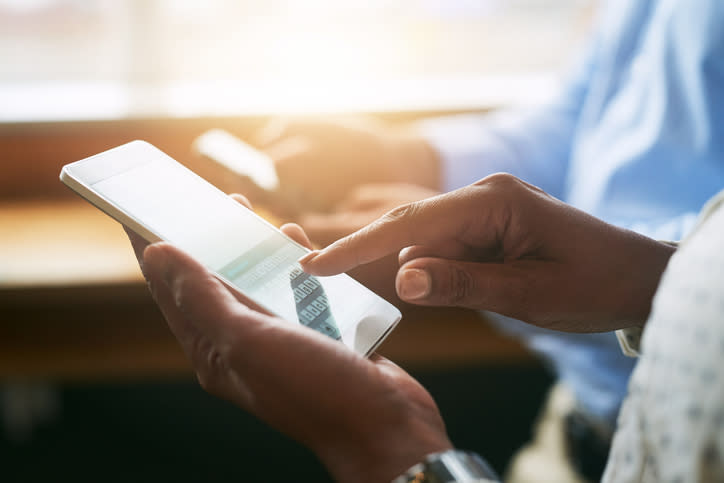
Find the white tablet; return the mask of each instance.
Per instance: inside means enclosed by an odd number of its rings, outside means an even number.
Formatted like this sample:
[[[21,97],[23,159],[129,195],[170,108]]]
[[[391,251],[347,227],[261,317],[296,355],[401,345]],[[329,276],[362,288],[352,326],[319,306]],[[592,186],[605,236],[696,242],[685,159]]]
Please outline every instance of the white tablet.
[[[143,141],[135,141],[63,167],[60,177],[64,183],[98,208],[151,242],[165,240],[184,250],[203,264],[230,288],[237,291],[254,308],[305,326],[338,340],[359,353],[370,355],[402,317],[400,312],[392,305],[345,274],[328,277],[314,277],[302,271],[297,261],[308,250],[287,237],[276,228],[155,147]]]

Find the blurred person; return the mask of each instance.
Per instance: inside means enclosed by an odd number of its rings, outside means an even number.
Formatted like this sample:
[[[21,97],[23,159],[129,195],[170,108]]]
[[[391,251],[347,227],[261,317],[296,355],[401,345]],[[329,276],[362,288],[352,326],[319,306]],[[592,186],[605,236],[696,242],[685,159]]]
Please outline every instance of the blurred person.
[[[362,226],[396,205],[461,187],[494,172],[508,172],[601,219],[657,239],[678,240],[691,230],[696,214],[705,201],[724,185],[724,39],[719,28],[724,22],[724,4],[716,0],[611,0],[602,2],[590,40],[550,101],[540,106],[505,111],[491,115],[472,115],[427,120],[408,127],[394,127],[368,120],[272,122],[260,135],[259,143],[275,160],[284,196],[307,210],[296,219],[316,242],[323,245]],[[535,481],[539,465],[560,465],[559,481],[598,480],[607,457],[611,434],[634,362],[621,355],[613,334],[561,334],[489,314],[494,323],[520,339],[551,362],[558,379],[539,422],[541,433],[535,440],[560,441],[558,449],[533,444],[516,459],[509,476],[514,481]]]
[[[334,274],[399,251],[398,292],[403,299],[421,305],[451,305],[497,311],[550,329],[587,332],[623,329],[622,346],[630,350],[643,329],[640,360],[635,371],[603,480],[607,482],[677,481],[719,482],[724,476],[724,375],[722,361],[724,302],[724,191],[710,204],[693,234],[675,251],[675,247],[614,226],[586,214],[509,175],[498,174],[456,191],[397,208],[377,221],[320,251],[311,252],[300,260],[306,271],[319,275]],[[369,360],[314,330],[248,309],[202,265],[167,242],[149,245],[132,232],[128,232],[152,294],[207,391],[233,402],[311,449],[338,482],[496,481],[493,471],[476,456],[454,450],[434,401],[421,385],[393,363],[375,354]],[[302,244],[311,244],[298,225],[285,225],[283,231]],[[544,469],[538,476],[541,482],[552,479]]]

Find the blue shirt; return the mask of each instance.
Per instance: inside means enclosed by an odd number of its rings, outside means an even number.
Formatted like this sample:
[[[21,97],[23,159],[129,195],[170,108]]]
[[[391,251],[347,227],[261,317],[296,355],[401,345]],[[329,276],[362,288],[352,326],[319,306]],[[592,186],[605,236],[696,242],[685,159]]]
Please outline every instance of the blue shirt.
[[[458,188],[497,171],[509,172],[602,219],[658,239],[679,240],[691,228],[704,202],[724,187],[724,0],[611,0],[602,6],[590,41],[554,97],[545,105],[486,116],[474,115],[428,120],[420,127],[441,155],[446,190]],[[513,332],[552,361],[560,377],[571,386],[582,406],[603,419],[614,422],[634,361],[622,356],[613,334],[561,334],[507,319],[499,321],[502,327]]]

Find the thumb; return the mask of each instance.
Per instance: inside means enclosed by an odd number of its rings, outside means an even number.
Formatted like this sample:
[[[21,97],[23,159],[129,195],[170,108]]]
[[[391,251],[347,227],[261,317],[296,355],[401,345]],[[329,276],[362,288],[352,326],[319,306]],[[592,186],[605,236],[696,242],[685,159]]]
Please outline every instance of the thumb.
[[[396,290],[402,300],[419,305],[444,306],[453,306],[487,310],[510,315],[517,313],[521,307],[526,293],[531,289],[527,283],[535,277],[525,276],[525,271],[500,263],[478,263],[436,258],[417,258],[403,265],[398,272],[396,279]]]

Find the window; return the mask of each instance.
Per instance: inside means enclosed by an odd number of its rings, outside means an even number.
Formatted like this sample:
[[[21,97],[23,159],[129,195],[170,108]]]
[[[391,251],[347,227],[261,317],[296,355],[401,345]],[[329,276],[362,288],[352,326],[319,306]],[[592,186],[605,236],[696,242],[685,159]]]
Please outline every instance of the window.
[[[584,35],[593,4],[591,0],[268,0],[262,1],[206,0],[0,0],[0,103],[5,107],[1,120],[178,115],[192,115],[392,109],[446,109],[505,101],[505,91],[530,92],[522,85],[545,85],[544,81],[565,61]]]

